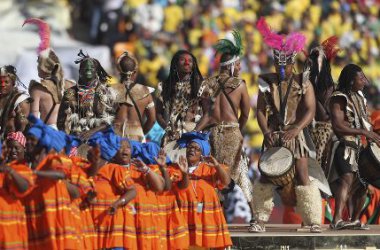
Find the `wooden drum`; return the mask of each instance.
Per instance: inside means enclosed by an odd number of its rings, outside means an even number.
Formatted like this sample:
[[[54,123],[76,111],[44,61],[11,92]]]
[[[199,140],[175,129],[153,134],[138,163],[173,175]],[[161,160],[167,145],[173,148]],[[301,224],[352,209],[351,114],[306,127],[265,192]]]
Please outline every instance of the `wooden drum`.
[[[366,148],[361,151],[358,163],[359,173],[362,178],[369,183],[374,186],[378,188],[380,188],[380,148],[374,143],[370,143]]]
[[[266,150],[261,156],[259,162],[259,169],[262,175],[268,179],[272,183],[279,186],[284,187],[293,181],[295,175],[294,158],[293,153],[288,149],[284,147],[274,147]]]

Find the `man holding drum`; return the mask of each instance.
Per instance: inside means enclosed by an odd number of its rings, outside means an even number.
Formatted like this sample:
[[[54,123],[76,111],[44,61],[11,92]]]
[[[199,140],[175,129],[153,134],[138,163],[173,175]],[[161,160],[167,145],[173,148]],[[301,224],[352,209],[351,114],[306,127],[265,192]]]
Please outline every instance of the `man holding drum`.
[[[359,66],[352,64],[348,64],[343,69],[339,77],[337,89],[333,94],[329,104],[333,130],[337,137],[332,148],[331,155],[331,159],[333,164],[330,168],[328,179],[333,191],[335,199],[335,211],[333,220],[330,227],[337,230],[342,229],[368,229],[367,225],[362,225],[359,219],[360,214],[364,204],[367,191],[367,185],[362,179],[359,174],[358,160],[361,147],[361,135],[380,146],[380,136],[373,131],[369,122],[366,101],[362,91],[368,81],[364,74]],[[353,211],[351,211],[351,221],[346,221],[342,220],[342,211],[350,198],[353,205]]]
[[[322,232],[320,227],[322,216],[322,202],[320,193],[314,181],[310,183],[308,171],[308,157],[315,157],[314,145],[306,128],[312,120],[315,114],[315,99],[313,87],[307,77],[302,74],[293,74],[296,54],[304,48],[305,38],[301,33],[292,33],[286,37],[272,32],[266,23],[264,17],[257,22],[257,28],[262,35],[265,43],[272,48],[277,73],[264,74],[259,76],[258,116],[258,121],[261,129],[264,134],[264,154],[274,154],[279,152],[290,151],[290,157],[294,156],[295,166],[295,177],[279,169],[279,177],[285,176],[289,180],[274,180],[262,172],[262,178],[253,185],[253,200],[257,221],[249,227],[251,232],[265,232],[265,223],[269,218],[274,205],[273,200],[273,183],[283,186],[293,182],[295,186],[296,210],[301,215],[305,225],[310,226],[310,232],[317,233]],[[277,163],[272,159],[266,165],[273,169],[285,167],[283,158],[288,156],[279,155]],[[293,160],[289,160],[289,172],[293,171]]]

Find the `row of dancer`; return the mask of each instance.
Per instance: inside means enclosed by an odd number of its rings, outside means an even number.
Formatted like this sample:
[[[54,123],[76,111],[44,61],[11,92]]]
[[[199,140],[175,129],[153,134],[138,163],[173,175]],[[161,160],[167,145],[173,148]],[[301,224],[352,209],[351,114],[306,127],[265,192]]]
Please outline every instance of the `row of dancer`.
[[[29,94],[31,98],[22,100],[18,97],[21,93],[15,87],[17,80],[16,70],[11,66],[3,67],[2,76],[7,85],[3,92],[4,103],[12,103],[12,108],[3,111],[4,123],[1,132],[3,139],[9,131],[25,131],[28,123],[26,118],[29,113],[41,118],[45,123],[54,128],[79,137],[85,142],[94,133],[112,125],[118,135],[140,141],[145,141],[145,135],[151,130],[156,121],[166,131],[161,144],[169,154],[175,154],[174,145],[183,133],[192,131],[211,130],[210,140],[212,147],[212,153],[219,161],[231,167],[231,174],[235,182],[242,187],[246,196],[251,200],[251,185],[246,173],[248,169],[248,163],[240,164],[243,140],[242,133],[248,118],[250,109],[249,98],[244,80],[239,78],[240,64],[239,56],[242,52],[242,41],[238,31],[217,45],[222,61],[219,75],[205,80],[199,72],[196,58],[188,51],[180,50],[173,57],[168,78],[159,85],[156,96],[152,95],[152,89],[135,82],[138,72],[138,62],[131,53],[125,52],[117,60],[116,65],[121,77],[121,83],[110,86],[107,83],[109,76],[97,60],[80,51],[78,61],[80,78],[73,87],[65,80],[59,59],[46,41],[49,37],[47,23],[33,17],[24,23],[38,25],[41,36],[41,43],[38,49],[38,70],[40,81],[31,81],[27,93],[22,93],[26,98]],[[86,156],[87,146],[84,144],[78,148],[78,155]],[[219,144],[230,145],[221,148]]]
[[[0,212],[0,249],[187,249],[191,246],[223,249],[232,245],[231,238],[215,188],[221,189],[229,185],[230,179],[226,171],[227,167],[210,155],[210,146],[206,135],[194,132],[183,134],[178,143],[180,147],[186,148],[186,156],[180,158],[178,163],[171,162],[163,151],[154,143],[142,143],[117,136],[111,127],[101,132],[94,133],[88,140],[89,149],[87,159],[76,156],[69,156],[72,148],[78,144],[79,139],[56,130],[43,123],[39,118],[29,115],[30,125],[25,137],[21,132],[10,132],[3,146],[0,173],[0,203],[2,208]]]
[[[30,93],[33,99],[30,112],[40,116],[47,124],[78,136],[85,141],[94,133],[112,124],[119,135],[138,140],[144,140],[144,134],[150,131],[156,119],[165,131],[162,145],[168,153],[176,156],[175,144],[182,134],[191,131],[211,131],[210,139],[212,155],[219,161],[229,166],[228,172],[232,179],[230,190],[235,183],[241,187],[251,207],[255,220],[250,221],[249,232],[265,232],[264,222],[268,220],[273,207],[272,198],[273,185],[268,185],[268,180],[263,179],[252,187],[246,175],[248,168],[242,152],[242,133],[250,111],[248,95],[244,80],[239,78],[240,62],[239,56],[242,51],[242,42],[238,32],[233,32],[225,39],[220,40],[215,48],[220,54],[220,71],[217,76],[204,79],[199,72],[196,60],[188,51],[180,51],[174,55],[167,80],[159,85],[157,98],[153,97],[150,89],[135,82],[138,70],[138,61],[129,53],[124,53],[117,61],[117,67],[121,75],[121,83],[110,87],[106,85],[108,75],[96,59],[80,53],[80,79],[76,85],[64,91],[64,82],[58,59],[51,48],[43,47],[39,57],[39,71],[42,80],[38,83],[30,85]],[[339,187],[333,189],[334,195],[337,199],[336,216],[331,227],[340,229],[342,224],[357,225],[356,216],[352,217],[352,223],[343,223],[339,216],[346,202],[348,189],[358,173],[355,162],[357,159],[349,146],[340,155],[330,152],[330,161],[325,153],[324,145],[329,144],[333,128],[337,139],[345,147],[343,138],[349,137],[357,139],[358,133],[377,143],[379,137],[361,122],[359,117],[367,117],[364,98],[361,94],[355,107],[353,114],[346,114],[354,107],[349,107],[348,102],[342,101],[340,109],[343,114],[332,108],[335,99],[345,98],[351,101],[353,92],[361,93],[362,85],[353,87],[357,75],[363,75],[361,69],[354,65],[349,65],[342,71],[337,90],[344,94],[332,93],[335,89],[327,64],[336,49],[327,40],[324,46],[311,52],[304,73],[294,74],[294,66],[297,53],[301,52],[305,44],[305,37],[297,32],[286,37],[278,34],[269,29],[264,19],[260,19],[256,27],[261,33],[267,46],[273,49],[273,57],[277,73],[260,75],[257,117],[264,136],[264,150],[280,145],[290,149],[294,156],[296,173],[292,180],[291,190],[295,191],[296,206],[312,232],[320,232],[321,211],[309,205],[322,199],[315,182],[310,182],[308,167],[310,160],[316,156],[320,167],[325,170],[328,179]],[[27,107],[19,112],[9,112],[14,122],[16,118],[25,118]],[[348,160],[347,155],[351,155],[348,166],[342,167],[337,163],[339,159]],[[35,19],[26,21],[43,27],[47,24]],[[336,170],[338,178],[331,178],[330,169]],[[78,148],[79,153],[83,155],[87,150],[85,146]],[[309,134],[310,123],[315,133]],[[361,190],[359,194],[365,194],[365,184]],[[362,76],[362,82],[357,84],[364,84],[366,78]],[[338,126],[329,125],[330,120]],[[21,121],[13,124],[27,124]],[[351,127],[358,130],[344,130]],[[329,161],[331,166],[327,167],[326,161]],[[12,122],[11,118],[2,121]]]

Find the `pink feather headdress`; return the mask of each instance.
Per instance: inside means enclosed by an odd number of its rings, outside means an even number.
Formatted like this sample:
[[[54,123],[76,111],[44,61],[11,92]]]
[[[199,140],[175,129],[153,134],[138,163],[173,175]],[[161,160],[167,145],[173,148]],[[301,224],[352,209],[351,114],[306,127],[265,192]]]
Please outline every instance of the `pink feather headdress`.
[[[25,20],[22,26],[23,26],[26,24],[33,24],[37,26],[39,30],[40,43],[38,49],[37,47],[37,52],[40,56],[42,52],[43,52],[50,48],[50,28],[48,24],[44,21],[40,19],[36,18],[29,18]]]
[[[264,17],[262,17],[257,21],[256,27],[260,33],[263,37],[264,41],[267,45],[273,49],[286,52],[286,54],[298,53],[305,47],[306,39],[304,35],[298,32],[294,32],[286,36],[278,34],[272,31],[266,21]]]

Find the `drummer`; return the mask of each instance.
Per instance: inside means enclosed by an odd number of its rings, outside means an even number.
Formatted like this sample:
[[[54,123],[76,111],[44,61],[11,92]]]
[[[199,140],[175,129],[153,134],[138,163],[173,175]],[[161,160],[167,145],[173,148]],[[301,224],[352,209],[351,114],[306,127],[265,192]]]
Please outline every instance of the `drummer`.
[[[257,27],[267,45],[273,49],[273,58],[275,63],[276,73],[263,74],[259,76],[259,92],[257,108],[258,123],[264,135],[264,143],[265,149],[276,146],[287,147],[294,154],[296,171],[295,178],[295,193],[297,201],[297,210],[300,214],[305,225],[310,226],[310,232],[317,233],[322,232],[320,227],[322,216],[322,202],[320,192],[314,182],[310,182],[308,172],[308,158],[315,155],[314,146],[310,139],[310,135],[305,128],[309,125],[315,115],[315,99],[313,87],[307,77],[303,77],[303,74],[294,74],[295,57],[303,48],[305,44],[305,37],[299,33],[293,33],[287,36],[281,36],[270,30],[263,17],[257,22]],[[274,205],[273,200],[273,184],[263,177],[253,185],[253,202],[257,221],[251,224],[249,230],[253,232],[266,232],[264,223],[268,221]]]
[[[333,130],[337,137],[332,148],[333,163],[330,169],[328,177],[335,199],[335,211],[333,220],[330,227],[337,230],[342,229],[368,229],[367,225],[362,225],[359,219],[360,214],[364,204],[367,191],[367,186],[359,176],[358,163],[358,158],[361,145],[361,136],[363,136],[380,146],[380,136],[373,131],[369,122],[365,97],[362,92],[363,88],[368,82],[362,70],[359,66],[352,64],[348,64],[343,69],[339,77],[337,89],[332,96],[329,105],[331,116]],[[351,211],[351,221],[344,221],[342,218],[342,212],[348,200],[351,200],[353,205],[353,211]]]

